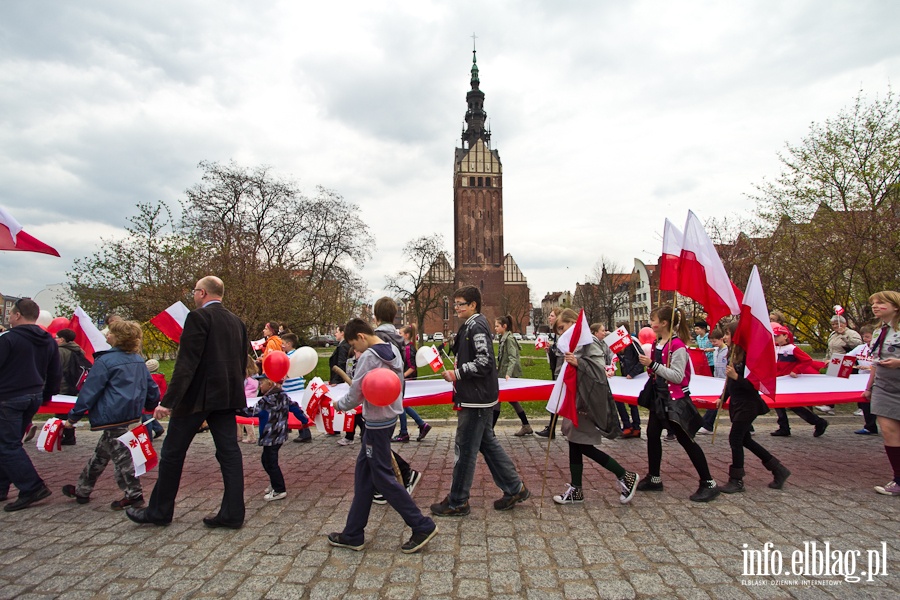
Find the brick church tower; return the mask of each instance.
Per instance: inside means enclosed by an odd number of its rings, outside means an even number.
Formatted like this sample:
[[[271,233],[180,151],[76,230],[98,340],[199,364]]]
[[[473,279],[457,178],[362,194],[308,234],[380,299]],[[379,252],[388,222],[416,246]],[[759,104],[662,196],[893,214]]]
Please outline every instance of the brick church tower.
[[[454,282],[456,286],[473,285],[482,290],[483,302],[482,311],[490,320],[506,312],[503,305],[504,285],[503,204],[502,167],[498,151],[490,148],[490,131],[486,125],[487,116],[484,107],[485,94],[481,91],[476,54],[473,48],[473,61],[471,69],[471,87],[466,96],[465,128],[461,137],[461,147],[455,150],[454,171]]]

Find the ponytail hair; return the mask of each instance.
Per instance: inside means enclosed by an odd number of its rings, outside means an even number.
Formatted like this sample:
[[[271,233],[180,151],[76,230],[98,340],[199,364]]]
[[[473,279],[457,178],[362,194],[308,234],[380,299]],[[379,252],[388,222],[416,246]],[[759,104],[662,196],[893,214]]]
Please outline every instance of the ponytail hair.
[[[507,332],[511,331],[512,327],[512,320],[510,315],[504,315],[506,316],[497,317],[494,321],[504,327]]]
[[[677,337],[686,343],[690,340],[690,331],[686,317],[681,309],[674,309],[669,305],[664,305],[653,310],[650,314],[651,318],[655,317],[660,321],[668,323],[668,327],[672,331],[673,337]]]
[[[416,343],[417,335],[417,326],[411,322],[410,324],[406,326],[401,329],[401,333],[405,334],[409,336],[409,344],[413,350],[417,349]]]

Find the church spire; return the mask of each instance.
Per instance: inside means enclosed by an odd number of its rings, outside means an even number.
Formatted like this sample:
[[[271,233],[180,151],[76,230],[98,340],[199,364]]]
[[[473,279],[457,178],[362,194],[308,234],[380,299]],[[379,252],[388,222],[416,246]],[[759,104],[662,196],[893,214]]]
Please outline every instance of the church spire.
[[[466,129],[462,133],[463,147],[470,147],[479,139],[484,140],[486,144],[490,145],[490,131],[486,129],[485,125],[487,117],[483,107],[484,99],[484,94],[480,89],[480,81],[475,44],[474,42],[476,37],[473,33],[473,57],[470,82],[471,88],[466,96],[467,104],[467,110],[465,116]]]

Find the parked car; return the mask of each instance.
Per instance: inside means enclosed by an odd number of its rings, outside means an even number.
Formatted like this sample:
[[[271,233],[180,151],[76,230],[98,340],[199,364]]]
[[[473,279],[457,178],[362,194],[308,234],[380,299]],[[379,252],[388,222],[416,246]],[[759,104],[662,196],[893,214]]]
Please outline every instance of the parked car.
[[[332,346],[336,346],[338,342],[334,335],[329,334],[325,335],[321,335],[313,337],[311,341],[311,345],[318,347],[323,347],[327,348]]]
[[[522,336],[520,333],[514,332],[513,335],[514,339],[518,340],[516,341],[520,341],[522,340]]]
[[[527,341],[532,341],[536,340],[536,336],[533,334],[526,334],[523,338]]]
[[[442,342],[444,341],[444,337],[442,332],[435,332],[431,337],[432,341],[435,342]]]

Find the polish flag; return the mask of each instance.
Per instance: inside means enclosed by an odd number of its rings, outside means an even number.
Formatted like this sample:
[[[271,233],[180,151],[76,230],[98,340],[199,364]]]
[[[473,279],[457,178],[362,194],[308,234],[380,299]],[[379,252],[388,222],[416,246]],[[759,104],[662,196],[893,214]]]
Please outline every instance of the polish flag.
[[[659,289],[665,291],[673,291],[677,288],[679,273],[679,264],[682,250],[683,236],[682,232],[667,219],[665,221],[663,237],[663,248],[659,266],[660,272],[660,280]]]
[[[47,254],[59,257],[58,251],[23,231],[22,226],[2,207],[0,207],[0,250],[13,251],[23,251],[41,253]]]
[[[776,394],[776,379],[777,373],[774,337],[769,318],[769,314],[757,268],[754,264],[743,298],[738,325],[732,341],[743,348],[746,354],[745,376],[759,391],[774,399]]]
[[[163,334],[176,343],[180,343],[180,338],[183,331],[186,318],[190,311],[183,302],[178,301],[167,308],[162,312],[150,319],[150,322],[160,330]]]
[[[146,428],[146,424],[142,424],[116,438],[128,448],[131,453],[134,465],[135,475],[140,476],[153,469],[158,464],[158,456],[152,444],[151,436]]]
[[[433,346],[426,345],[419,348],[416,354],[416,359],[415,359],[417,367],[424,367],[425,365],[429,365],[435,373],[439,371],[444,367],[442,359],[439,354],[438,350]]]
[[[549,346],[549,342],[547,338],[539,335],[535,342],[535,350],[545,349]]]
[[[75,311],[70,321],[69,326],[76,334],[75,343],[81,347],[88,361],[94,363],[93,353],[111,349],[110,345],[91,319],[81,307],[76,307]]]
[[[632,338],[624,326],[609,333],[603,340],[607,345],[610,351],[614,354],[619,354],[632,343]]]
[[[47,452],[51,452],[55,449],[61,449],[63,422],[60,418],[51,418],[46,421],[37,437],[36,446],[39,451]]]
[[[740,314],[742,293],[731,282],[713,244],[699,220],[693,212],[689,210],[684,232],[680,263],[678,267],[678,292],[700,303],[708,315],[707,321],[714,327],[723,316]]]
[[[577,381],[577,370],[571,367],[564,361],[558,377],[555,383],[546,408],[547,411],[568,419],[577,427],[578,421],[576,403]],[[560,336],[557,342],[558,349],[564,353],[574,352],[577,348],[594,342],[582,308],[575,324]]]
[[[263,338],[258,340],[254,340],[250,342],[252,349],[258,352],[264,349],[267,339]]]

